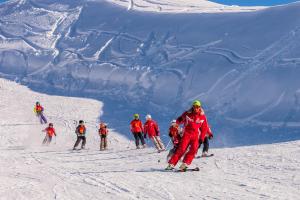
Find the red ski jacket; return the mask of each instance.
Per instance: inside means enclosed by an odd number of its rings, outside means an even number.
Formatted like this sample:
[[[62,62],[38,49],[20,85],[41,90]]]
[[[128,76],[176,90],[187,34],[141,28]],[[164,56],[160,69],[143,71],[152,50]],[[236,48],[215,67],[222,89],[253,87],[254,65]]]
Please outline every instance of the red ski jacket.
[[[181,139],[181,137],[179,131],[179,127],[176,123],[176,125],[171,125],[169,128],[169,135],[171,138],[174,146],[178,145]]]
[[[98,131],[99,133],[99,135],[107,135],[108,134],[108,130],[106,126],[104,125],[100,125],[100,127]]]
[[[54,134],[56,137],[55,129],[52,127],[47,127],[44,131],[46,132],[48,136],[52,137]]]
[[[204,141],[205,136],[208,130],[208,126],[206,117],[203,111],[197,113],[192,110],[190,110],[185,112],[176,120],[177,125],[178,124],[184,124],[184,135],[185,133],[194,134],[199,134],[200,136],[201,141]]]
[[[149,138],[153,137],[154,136],[159,136],[159,128],[157,124],[154,120],[150,119],[151,120],[147,120],[144,125],[144,133],[147,134],[148,134]]]
[[[43,112],[44,108],[40,105],[36,105],[34,109],[34,110],[36,113],[40,113]]]
[[[133,119],[135,120],[132,120],[130,124],[130,128],[132,133],[136,133],[143,132],[143,126],[141,120],[137,119]]]

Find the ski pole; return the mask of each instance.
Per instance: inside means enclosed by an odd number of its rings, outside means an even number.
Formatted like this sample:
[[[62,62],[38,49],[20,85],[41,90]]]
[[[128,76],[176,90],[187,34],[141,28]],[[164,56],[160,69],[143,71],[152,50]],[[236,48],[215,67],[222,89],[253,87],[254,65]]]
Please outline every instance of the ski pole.
[[[165,149],[168,150],[168,147],[171,142],[171,139],[169,139],[169,141]]]

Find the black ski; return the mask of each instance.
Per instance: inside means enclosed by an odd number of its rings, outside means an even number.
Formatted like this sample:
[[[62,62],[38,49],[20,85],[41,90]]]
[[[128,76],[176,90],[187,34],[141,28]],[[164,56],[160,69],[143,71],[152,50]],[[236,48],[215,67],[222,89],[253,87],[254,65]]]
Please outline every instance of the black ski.
[[[200,171],[199,167],[194,167],[196,168],[188,168],[184,170],[180,170],[180,169],[174,171],[177,172],[187,172]]]
[[[202,156],[198,156],[195,158],[203,158],[210,157],[214,156],[214,154],[210,154],[205,156],[200,155]]]

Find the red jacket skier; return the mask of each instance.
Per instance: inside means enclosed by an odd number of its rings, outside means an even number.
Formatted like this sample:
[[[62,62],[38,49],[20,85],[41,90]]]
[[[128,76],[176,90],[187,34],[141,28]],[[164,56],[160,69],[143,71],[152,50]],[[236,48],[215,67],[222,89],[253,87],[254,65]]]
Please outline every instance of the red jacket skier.
[[[169,128],[169,136],[170,136],[174,147],[177,147],[181,139],[180,131],[180,127],[179,126],[176,122],[176,120],[173,120],[170,127]]]
[[[41,124],[46,123],[47,123],[47,120],[43,113],[44,109],[40,104],[39,102],[36,102],[36,105],[34,107],[34,111],[36,114],[38,118],[39,116],[40,122]]]
[[[159,136],[159,129],[157,124],[156,121],[152,120],[150,115],[148,115],[149,119],[145,122],[144,126],[144,130],[145,138],[148,133],[148,137],[150,138],[155,136]]]
[[[48,127],[42,131],[47,133],[46,134],[46,135],[43,141],[43,144],[50,144],[51,141],[54,134],[56,137],[56,133],[52,123],[49,123]]]
[[[107,138],[108,132],[107,125],[105,123],[101,122],[100,125],[98,132],[101,139],[100,142],[100,149],[101,151],[105,149],[107,149]]]
[[[140,119],[139,118],[139,114],[134,114],[134,118],[130,123],[130,129],[133,134],[133,135],[135,139],[136,148],[138,149],[140,148],[139,144],[139,140],[141,141],[142,145],[143,148],[147,147],[146,146],[144,138],[142,134],[143,132],[143,125]]]
[[[169,128],[169,137],[171,137],[171,140],[173,144],[173,148],[171,149],[170,150],[167,156],[167,160],[169,160],[174,153],[175,153],[177,148],[178,148],[181,138],[181,131],[179,126],[176,122],[176,120],[172,120],[171,125]]]
[[[160,152],[165,150],[165,149],[164,145],[159,136],[160,133],[159,128],[156,122],[156,121],[153,120],[150,114],[147,114],[146,117],[146,121],[144,125],[144,137],[146,138],[147,133],[150,139],[151,139],[155,146],[159,153]]]
[[[190,145],[189,151],[185,154],[182,165],[180,167],[181,171],[185,171],[192,161],[197,153],[199,144],[199,133],[201,140],[205,138],[204,137],[208,129],[207,120],[205,115],[201,108],[201,101],[195,100],[191,109],[183,113],[176,121],[177,124],[184,124],[184,132],[182,138],[176,151],[169,161],[169,166],[165,169],[169,170],[174,168],[177,163],[184,154]]]
[[[137,133],[141,132],[142,134],[143,130],[143,125],[141,121],[140,119],[139,121],[139,117],[136,113],[135,116],[133,117],[135,117],[130,123],[131,132],[133,133]]]

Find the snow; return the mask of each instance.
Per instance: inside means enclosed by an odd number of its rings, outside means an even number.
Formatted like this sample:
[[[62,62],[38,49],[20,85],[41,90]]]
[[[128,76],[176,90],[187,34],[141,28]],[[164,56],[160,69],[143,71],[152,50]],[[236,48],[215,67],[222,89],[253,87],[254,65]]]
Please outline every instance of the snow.
[[[125,7],[127,6],[127,10],[134,10],[141,11],[156,12],[179,13],[218,13],[231,12],[229,13],[236,12],[249,12],[258,10],[266,8],[265,6],[244,6],[242,7],[234,5],[230,6],[216,3],[206,0],[196,0],[198,1],[192,0],[105,0],[114,4]],[[93,0],[96,1],[98,0]]]
[[[48,95],[34,92],[25,87],[10,81],[0,79],[0,109],[1,117],[0,124],[1,128],[0,153],[0,175],[1,179],[0,190],[1,199],[133,199],[251,199],[297,199],[300,194],[300,141],[275,144],[233,148],[211,149],[215,156],[208,158],[195,159],[192,166],[200,166],[200,172],[182,173],[168,172],[162,171],[166,164],[166,152],[158,153],[152,148],[136,150],[132,142],[110,128],[108,151],[99,152],[99,139],[97,133],[97,123],[101,118],[103,106],[102,102],[96,100]],[[53,123],[58,135],[49,146],[40,146],[45,134],[41,132],[46,126],[39,123],[33,112],[33,106],[38,99],[44,107],[46,117]],[[87,127],[87,150],[75,151],[71,150],[76,138],[74,130],[79,119],[85,120]]]
[[[229,7],[205,1],[154,0],[148,1],[134,0],[130,1],[74,0],[11,0],[0,5],[0,77],[12,80],[27,86],[31,89],[44,94],[90,98],[104,102],[102,118],[119,133],[130,139],[128,125],[133,113],[140,113],[143,119],[148,112],[159,122],[164,142],[168,141],[167,131],[170,121],[189,108],[192,101],[197,98],[201,100],[215,135],[214,147],[225,147],[264,144],[300,140],[299,68],[300,52],[299,33],[300,21],[299,2],[287,5],[263,8],[259,7]]]
[[[300,141],[276,144],[234,148],[210,149],[215,153],[215,157],[196,159],[192,164],[200,167],[200,172],[182,173],[164,172],[166,152],[158,154],[153,148],[135,150],[132,142],[112,130],[109,135],[109,150],[100,153],[96,126],[104,104],[95,100],[47,95],[34,92],[25,87],[0,78],[0,92],[1,100],[0,104],[1,116],[1,126],[0,173],[1,179],[0,194],[3,199],[155,199],[261,199],[296,199],[300,194],[300,158]],[[33,105],[38,99],[45,108],[45,113],[50,122],[54,123],[58,136],[49,146],[40,146],[44,135],[41,131],[46,125],[40,125],[32,110]],[[75,140],[74,130],[78,119],[84,119],[87,123],[87,150],[77,151],[70,151]]]

